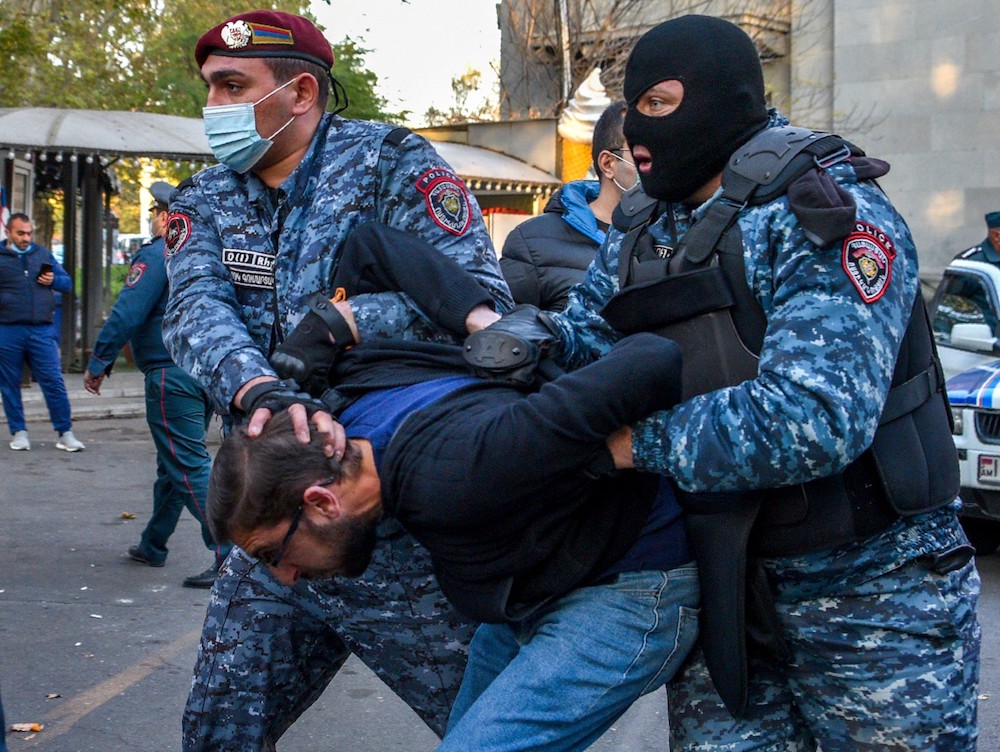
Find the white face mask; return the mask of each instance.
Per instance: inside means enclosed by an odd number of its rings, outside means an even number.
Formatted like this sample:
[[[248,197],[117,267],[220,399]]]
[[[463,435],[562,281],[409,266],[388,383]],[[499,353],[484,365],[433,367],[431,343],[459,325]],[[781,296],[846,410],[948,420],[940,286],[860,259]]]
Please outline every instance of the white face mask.
[[[635,164],[625,159],[613,151],[608,150],[608,153],[619,161],[633,168],[636,172],[636,176],[632,185],[628,188],[623,186],[613,177],[612,181],[624,194],[630,187],[634,187],[639,181],[639,175]]]
[[[218,161],[238,173],[246,173],[256,165],[273,144],[273,139],[292,123],[293,117],[268,138],[261,137],[256,128],[255,115],[254,111],[256,106],[277,92],[293,83],[297,79],[293,78],[255,102],[203,107],[204,127],[209,145]]]

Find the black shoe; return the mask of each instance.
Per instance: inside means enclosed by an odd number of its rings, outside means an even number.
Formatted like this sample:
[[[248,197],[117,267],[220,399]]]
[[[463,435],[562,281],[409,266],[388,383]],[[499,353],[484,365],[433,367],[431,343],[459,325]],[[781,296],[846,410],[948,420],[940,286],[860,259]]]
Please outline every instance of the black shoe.
[[[211,588],[218,574],[218,567],[213,565],[199,574],[190,576],[184,579],[182,585],[189,588],[199,588],[204,589]]]
[[[127,554],[130,559],[152,567],[163,567],[165,564],[165,560],[157,562],[150,560],[138,545],[129,547]]]

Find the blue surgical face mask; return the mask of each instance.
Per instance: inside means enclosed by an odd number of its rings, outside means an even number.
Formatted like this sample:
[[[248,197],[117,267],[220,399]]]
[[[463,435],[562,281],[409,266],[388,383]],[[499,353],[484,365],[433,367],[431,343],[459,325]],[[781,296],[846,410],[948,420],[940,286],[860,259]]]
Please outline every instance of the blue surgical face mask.
[[[236,172],[243,174],[252,169],[270,148],[273,144],[273,139],[292,123],[295,116],[268,138],[261,137],[256,128],[255,107],[277,92],[293,83],[297,79],[293,78],[255,102],[203,107],[204,127],[210,148],[218,161]]]

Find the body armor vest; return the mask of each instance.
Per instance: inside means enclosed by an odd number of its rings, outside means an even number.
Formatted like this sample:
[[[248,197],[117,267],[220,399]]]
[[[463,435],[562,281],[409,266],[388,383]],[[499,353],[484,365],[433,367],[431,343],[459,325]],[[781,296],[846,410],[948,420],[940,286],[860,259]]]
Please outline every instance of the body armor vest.
[[[625,195],[615,217],[616,227],[625,232],[619,262],[620,292],[610,300],[600,314],[620,332],[653,331],[676,341],[683,352],[683,399],[754,378],[766,326],[765,314],[746,283],[741,232],[735,219],[746,206],[766,203],[787,193],[808,238],[823,246],[845,237],[854,227],[854,205],[832,212],[797,206],[792,194],[797,179],[816,179],[822,168],[854,155],[858,178],[878,176],[879,164],[837,136],[787,126],[764,130],[734,154],[722,175],[722,194],[690,230],[676,249],[657,248],[645,230],[659,209],[655,201],[636,191]],[[750,544],[756,554],[771,556],[804,553],[871,536],[901,516],[922,513],[951,503],[959,491],[959,473],[944,382],[922,297],[918,292],[895,366],[890,389],[872,445],[841,473],[788,487],[761,490],[753,495],[761,503]]]

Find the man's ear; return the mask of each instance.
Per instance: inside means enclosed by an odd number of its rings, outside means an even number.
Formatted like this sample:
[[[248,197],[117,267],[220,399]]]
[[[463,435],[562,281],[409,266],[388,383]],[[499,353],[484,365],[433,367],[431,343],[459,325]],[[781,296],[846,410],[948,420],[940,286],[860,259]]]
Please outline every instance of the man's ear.
[[[604,179],[611,180],[615,177],[614,169],[616,160],[609,151],[605,150],[599,153],[597,163],[599,170],[599,176],[603,176]]]
[[[314,514],[326,519],[335,519],[345,513],[335,487],[330,486],[310,485],[303,493],[303,503],[306,508],[314,510]]]
[[[310,111],[316,105],[319,87],[317,80],[310,73],[303,73],[296,81],[293,85],[296,95],[296,100],[293,106],[293,114],[300,115]]]

